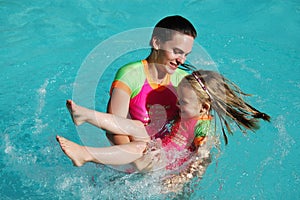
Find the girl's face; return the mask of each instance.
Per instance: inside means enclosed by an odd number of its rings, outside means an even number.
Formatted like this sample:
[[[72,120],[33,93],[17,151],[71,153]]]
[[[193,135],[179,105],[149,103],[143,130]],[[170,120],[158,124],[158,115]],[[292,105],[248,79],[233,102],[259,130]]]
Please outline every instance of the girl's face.
[[[192,50],[194,39],[192,36],[187,35],[176,32],[175,32],[173,36],[172,40],[167,41],[165,42],[161,42],[157,40],[153,46],[158,49],[158,55],[157,62],[163,66],[160,68],[164,73],[173,74],[178,67],[180,65],[184,63],[186,59],[186,57]]]
[[[201,105],[195,92],[191,87],[179,85],[178,90],[177,88],[178,98],[178,102],[180,110],[180,114],[181,118],[193,118],[198,117],[200,116],[200,112],[202,109],[202,105]]]

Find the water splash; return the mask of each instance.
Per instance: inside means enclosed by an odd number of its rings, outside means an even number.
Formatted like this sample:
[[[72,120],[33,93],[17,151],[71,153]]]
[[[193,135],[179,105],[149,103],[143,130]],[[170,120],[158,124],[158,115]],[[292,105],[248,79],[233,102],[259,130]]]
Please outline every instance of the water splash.
[[[47,87],[49,83],[49,79],[46,79],[43,84],[37,91],[38,101],[37,108],[35,114],[35,120],[34,118],[35,123],[33,132],[34,134],[38,134],[41,133],[44,128],[48,126],[48,123],[44,124],[42,119],[40,117],[42,113],[43,109],[45,105],[45,100],[47,92]]]
[[[261,162],[260,167],[260,173],[259,171],[257,178],[256,176],[257,182],[261,179],[264,174],[263,172],[268,168],[270,167],[277,166],[278,168],[278,164],[280,166],[284,165],[284,161],[287,156],[289,155],[290,151],[295,143],[295,141],[291,135],[287,132],[286,128],[287,122],[286,124],[286,119],[283,115],[279,115],[274,121],[275,128],[278,130],[278,136],[276,136],[276,138],[274,142],[274,147],[272,151],[272,154],[269,155]]]
[[[277,144],[275,145],[277,150],[276,149],[276,154],[279,155],[280,155],[279,160],[279,164],[282,165],[285,158],[289,153],[292,147],[295,143],[295,141],[291,135],[287,133],[286,126],[287,124],[286,119],[283,115],[279,115],[275,121],[275,126],[278,130],[279,131],[278,140],[274,142]]]

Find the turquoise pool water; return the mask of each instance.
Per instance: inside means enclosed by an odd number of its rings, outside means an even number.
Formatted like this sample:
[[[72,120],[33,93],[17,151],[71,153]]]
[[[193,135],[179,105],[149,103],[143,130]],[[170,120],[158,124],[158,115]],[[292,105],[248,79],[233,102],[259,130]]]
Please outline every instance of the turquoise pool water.
[[[38,1],[0,1],[0,85],[0,132],[0,187],[1,199],[179,199],[300,199],[300,161],[299,135],[300,91],[299,59],[300,29],[300,1],[224,1],[220,0],[198,1],[131,1],[127,3],[115,1],[95,0],[79,1]],[[233,136],[229,136],[229,146],[222,145],[222,154],[210,165],[206,174],[200,182],[195,180],[178,196],[160,194],[157,184],[158,178],[154,175],[145,176],[132,174],[128,175],[108,167],[92,164],[88,164],[80,168],[73,167],[70,161],[64,156],[55,140],[55,135],[59,134],[81,143],[95,145],[107,145],[103,132],[87,126],[76,129],[73,124],[65,107],[65,99],[76,98],[82,103],[104,111],[108,98],[109,85],[117,68],[127,62],[143,58],[147,53],[142,36],[147,36],[147,31],[162,17],[174,14],[180,14],[192,21],[200,35],[196,40],[196,47],[203,47],[209,56],[197,61],[198,48],[191,57],[203,67],[213,67],[238,84],[247,92],[255,94],[249,101],[257,107],[272,116],[272,123],[262,123],[259,131],[244,136],[238,130]],[[86,77],[87,83],[93,84],[88,95],[95,95],[85,101],[84,96],[77,95],[82,84],[82,70],[93,61],[93,50],[103,50],[102,60],[96,60],[104,66],[97,65]],[[131,33],[138,33],[134,49],[128,49],[133,39]],[[99,79],[93,79],[95,75],[100,75]]]

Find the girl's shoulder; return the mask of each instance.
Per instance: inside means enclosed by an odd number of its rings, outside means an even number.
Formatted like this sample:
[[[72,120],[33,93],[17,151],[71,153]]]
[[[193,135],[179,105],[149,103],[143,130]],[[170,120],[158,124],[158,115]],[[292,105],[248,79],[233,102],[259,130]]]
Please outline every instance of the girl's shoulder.
[[[197,119],[197,122],[194,129],[195,137],[201,137],[206,136],[209,132],[211,128],[211,122],[213,118],[211,117],[213,116],[210,116],[206,117],[201,117]]]

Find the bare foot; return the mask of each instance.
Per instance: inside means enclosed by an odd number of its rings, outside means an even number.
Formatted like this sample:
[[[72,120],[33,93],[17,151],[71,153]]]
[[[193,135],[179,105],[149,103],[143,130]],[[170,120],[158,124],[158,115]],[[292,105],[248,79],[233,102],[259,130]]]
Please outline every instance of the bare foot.
[[[87,162],[92,160],[92,157],[85,147],[79,145],[65,138],[58,136],[56,136],[56,138],[60,145],[62,150],[72,161],[75,166],[79,167],[86,163]]]
[[[86,118],[87,110],[89,110],[76,104],[71,100],[67,100],[66,103],[66,105],[68,109],[74,123],[74,124],[78,126],[86,122]]]

